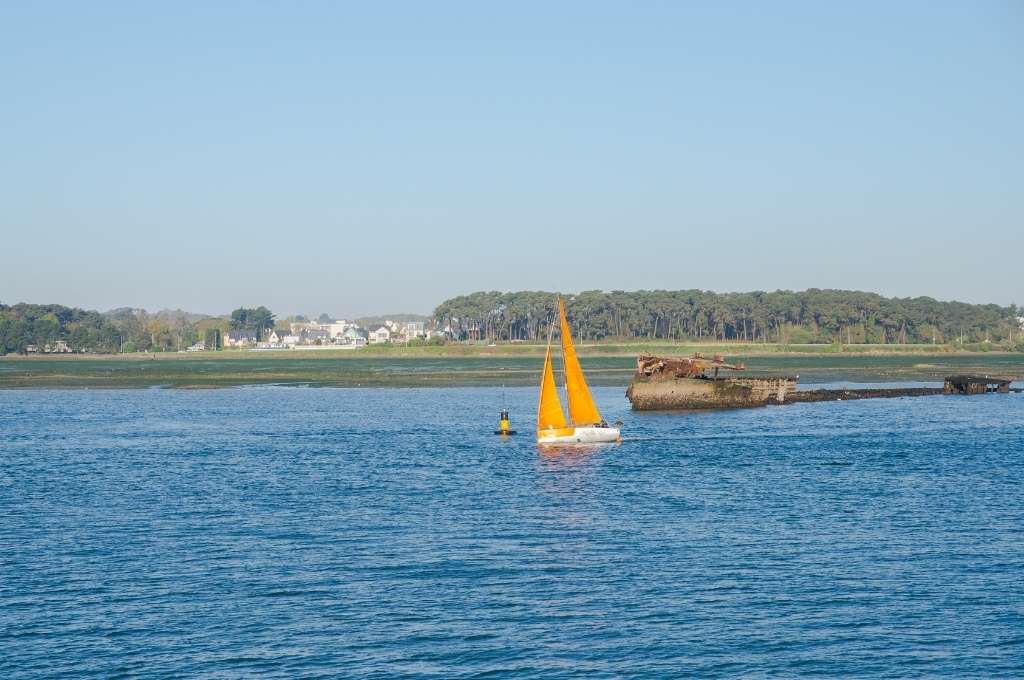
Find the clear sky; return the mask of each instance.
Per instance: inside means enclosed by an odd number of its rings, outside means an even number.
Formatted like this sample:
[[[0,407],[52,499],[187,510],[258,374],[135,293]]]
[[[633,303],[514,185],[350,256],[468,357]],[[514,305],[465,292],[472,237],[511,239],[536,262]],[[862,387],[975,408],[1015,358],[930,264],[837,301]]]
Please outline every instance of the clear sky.
[[[241,305],[266,304],[276,314],[428,312],[444,298],[476,290],[698,288],[718,291],[839,286],[896,295],[1024,305],[1024,2],[600,3],[574,3],[93,3],[2,3],[0,12],[0,302],[52,302],[98,309],[129,305],[221,313]]]

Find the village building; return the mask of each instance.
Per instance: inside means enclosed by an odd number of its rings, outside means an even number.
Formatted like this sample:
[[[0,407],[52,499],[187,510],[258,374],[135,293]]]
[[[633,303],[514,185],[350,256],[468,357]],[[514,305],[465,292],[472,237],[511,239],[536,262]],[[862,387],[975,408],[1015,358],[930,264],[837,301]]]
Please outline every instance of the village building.
[[[391,343],[391,331],[387,325],[379,325],[377,326],[371,327],[369,334],[369,344],[376,344]]]
[[[266,338],[267,342],[276,345],[286,345],[286,338],[296,336],[290,336],[290,331],[281,330],[274,328]]]
[[[345,320],[339,320],[328,324],[320,324],[319,329],[327,332],[329,338],[333,340],[342,337],[347,329],[352,325]]]
[[[320,328],[304,330],[297,342],[297,344],[309,345],[318,345],[328,344],[330,339],[329,332]]]
[[[254,332],[247,330],[233,330],[228,332],[224,339],[224,345],[228,347],[238,347],[254,345],[257,341],[257,337]]]
[[[306,321],[302,321],[298,322],[292,322],[289,324],[289,328],[292,335],[300,336],[303,331],[313,329],[319,328],[319,325],[315,323]]]
[[[419,337],[426,337],[426,333],[425,322],[421,321],[412,321],[404,324],[403,333],[407,339]]]
[[[354,325],[352,325],[345,330],[340,339],[341,343],[347,345],[352,345],[357,347],[366,346],[368,339],[368,335],[367,331]]]
[[[360,329],[354,327],[350,327],[343,332],[342,336],[342,340],[353,340],[357,337],[361,336]]]

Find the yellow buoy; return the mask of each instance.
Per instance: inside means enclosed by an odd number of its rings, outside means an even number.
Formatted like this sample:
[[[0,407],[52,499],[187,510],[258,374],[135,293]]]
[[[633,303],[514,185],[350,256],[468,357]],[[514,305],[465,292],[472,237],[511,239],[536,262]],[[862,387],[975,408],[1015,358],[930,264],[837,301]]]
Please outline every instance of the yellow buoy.
[[[511,429],[509,415],[507,409],[502,409],[500,413],[499,425],[499,429],[495,431],[495,434],[504,435],[513,435],[517,432]]]

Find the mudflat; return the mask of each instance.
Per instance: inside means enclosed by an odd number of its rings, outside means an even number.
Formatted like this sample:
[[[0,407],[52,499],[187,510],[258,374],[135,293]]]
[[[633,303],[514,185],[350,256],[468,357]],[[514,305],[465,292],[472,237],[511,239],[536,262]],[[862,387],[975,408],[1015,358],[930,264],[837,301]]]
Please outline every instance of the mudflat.
[[[214,352],[199,354],[49,357],[5,357],[0,360],[0,388],[209,388],[265,384],[305,385],[319,387],[421,387],[527,385],[538,383],[542,362],[539,357],[495,353],[488,356],[420,356],[396,354],[359,355],[354,353],[285,352],[273,353]],[[867,353],[778,354],[757,355],[732,353],[746,358],[746,376],[782,375],[799,376],[800,384],[838,382],[940,382],[944,376],[956,373],[1003,376],[1019,380],[1024,378],[1024,353],[871,354]],[[626,387],[635,368],[635,355],[585,355],[581,359],[590,384]]]

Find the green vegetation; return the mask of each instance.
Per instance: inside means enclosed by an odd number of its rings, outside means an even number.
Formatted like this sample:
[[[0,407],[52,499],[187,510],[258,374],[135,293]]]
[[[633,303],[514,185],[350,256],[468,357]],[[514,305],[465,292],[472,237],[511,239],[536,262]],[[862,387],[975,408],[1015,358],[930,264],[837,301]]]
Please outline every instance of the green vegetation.
[[[235,309],[230,315],[230,329],[250,331],[256,334],[257,338],[262,339],[267,332],[273,330],[275,326],[275,318],[273,313],[263,305],[254,309],[242,308]]]
[[[205,317],[180,311],[163,311],[152,315],[141,309],[121,308],[102,313],[57,305],[40,305],[20,303],[12,306],[0,305],[0,354],[23,353],[34,347],[37,351],[44,352],[47,346],[62,341],[74,352],[105,353],[147,351],[173,351],[182,349],[197,341],[206,327],[217,327],[217,323]]]
[[[929,298],[895,299],[864,292],[813,289],[801,292],[786,291],[720,294],[698,291],[587,292],[564,296],[580,352],[591,355],[634,355],[640,352],[685,354],[696,351],[717,352],[734,356],[786,353],[974,352],[1024,351],[1024,333],[1016,323],[1023,311],[1019,307],[942,302]],[[55,305],[0,305],[0,354],[24,353],[32,347],[41,352],[60,340],[75,352],[101,353],[170,352],[182,350],[203,339],[208,349],[220,349],[229,330],[249,330],[262,339],[275,325],[275,315],[265,307],[235,309],[229,316],[212,317],[175,310],[151,314],[142,309],[122,308],[103,313]],[[554,292],[478,293],[446,300],[433,311],[436,324],[463,342],[447,343],[442,339],[414,340],[404,345],[373,345],[360,349],[321,350],[339,356],[447,356],[532,355],[541,353],[554,315]],[[392,315],[397,319],[420,320],[416,315]]]
[[[61,339],[72,347],[99,352],[112,352],[118,348],[120,341],[118,328],[109,320],[97,312],[65,307],[60,305],[35,305],[22,303],[11,306],[0,305],[0,354],[25,351],[30,346],[38,347],[40,352],[48,345]]]
[[[1022,313],[1014,304],[1008,307],[937,301],[931,298],[885,298],[877,294],[854,291],[809,289],[801,292],[786,291],[738,293],[716,293],[698,290],[615,292],[587,291],[574,295],[563,295],[573,328],[579,341],[628,340],[740,341],[749,343],[873,345],[998,343],[1007,348],[1019,344],[1021,332],[1015,318]],[[544,338],[555,314],[553,292],[479,292],[446,300],[435,309],[434,317],[442,326],[449,326],[460,338],[537,341]]]
[[[127,353],[143,351],[150,352],[179,351],[203,338],[203,334],[206,329],[216,327],[216,320],[207,317],[178,310],[165,310],[152,314],[143,309],[125,308],[117,308],[101,315],[116,329],[118,337],[124,344],[120,347],[114,347],[111,351],[122,349]],[[77,351],[105,351],[101,349],[94,349],[72,343],[72,347]]]
[[[10,357],[0,360],[0,388],[139,388],[146,387],[209,388],[264,384],[282,384],[342,387],[427,387],[523,385],[536,390],[542,362],[538,356],[495,355],[491,356],[442,356],[425,352],[450,348],[421,347],[419,357],[408,354],[377,355],[338,351],[226,352],[218,353],[56,357]],[[945,374],[972,373],[1017,377],[1024,377],[1024,360],[1021,355],[948,353],[923,356],[909,353],[896,355],[822,353],[765,355],[746,361],[749,375],[799,375],[801,383],[842,381],[859,382],[941,381]],[[624,390],[635,368],[635,356],[597,356],[582,359],[589,383],[596,386],[611,386]],[[496,398],[497,389],[480,393],[481,398]]]
[[[208,328],[204,330],[204,344],[206,349],[211,350],[217,350],[221,349],[222,343],[222,338],[220,329],[216,328]]]
[[[1024,352],[1024,344],[1004,345],[985,343],[957,345],[907,344],[871,344],[847,345],[835,343],[825,344],[792,344],[708,341],[704,342],[679,342],[663,340],[623,341],[604,340],[576,344],[577,352],[583,356],[605,356],[634,357],[641,353],[676,355],[688,355],[699,352],[737,357],[784,355],[932,355],[955,353],[1005,353]],[[483,342],[444,342],[439,339],[403,344],[377,344],[354,350],[325,350],[316,354],[323,355],[365,357],[430,357],[544,356],[546,344],[539,342],[500,342],[491,346]],[[302,354],[302,350],[281,350],[280,355]]]
[[[405,343],[405,347],[415,348],[424,347],[442,347],[448,344],[444,337],[436,336],[428,339],[418,337],[409,339],[407,343]]]

